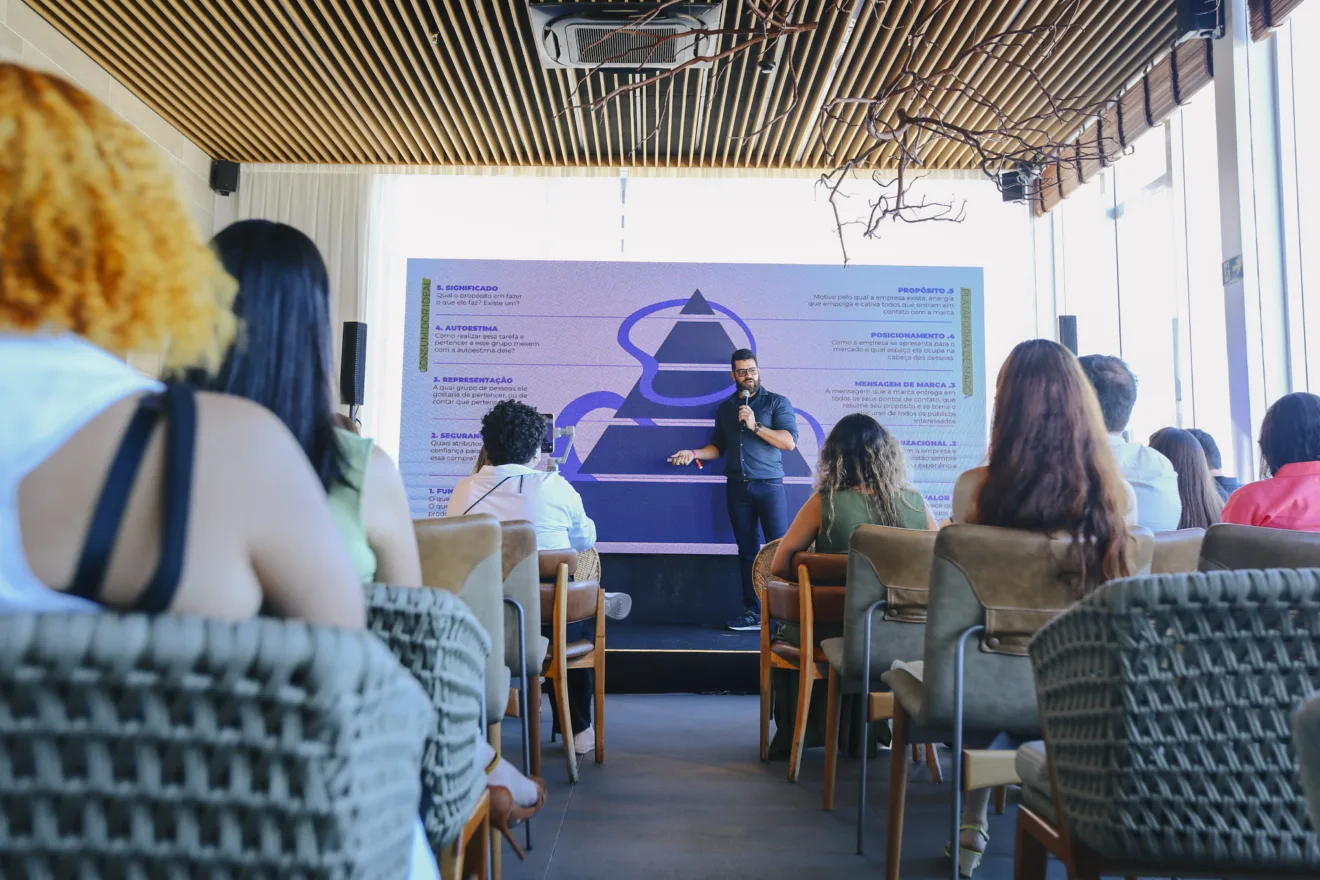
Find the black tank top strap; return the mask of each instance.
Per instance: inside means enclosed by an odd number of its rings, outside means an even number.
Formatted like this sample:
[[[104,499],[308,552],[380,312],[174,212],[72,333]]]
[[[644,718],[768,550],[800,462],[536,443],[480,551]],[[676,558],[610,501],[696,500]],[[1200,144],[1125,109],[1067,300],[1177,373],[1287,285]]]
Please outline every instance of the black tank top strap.
[[[131,493],[152,434],[162,412],[167,413],[170,423],[165,460],[162,506],[162,552],[155,574],[132,610],[157,613],[168,609],[177,590],[182,572],[187,535],[196,434],[196,410],[194,394],[188,387],[171,385],[164,393],[143,397],[129,425],[113,460],[96,505],[73,580],[67,592],[103,604],[101,596],[110,561]]]

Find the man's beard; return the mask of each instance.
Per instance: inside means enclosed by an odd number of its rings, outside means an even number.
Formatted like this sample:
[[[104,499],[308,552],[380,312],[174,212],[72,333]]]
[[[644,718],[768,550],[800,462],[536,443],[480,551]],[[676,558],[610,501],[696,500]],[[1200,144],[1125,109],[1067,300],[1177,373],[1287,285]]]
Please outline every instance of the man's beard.
[[[749,380],[748,379],[739,383],[739,393],[745,391],[754,396],[759,392],[759,380]]]

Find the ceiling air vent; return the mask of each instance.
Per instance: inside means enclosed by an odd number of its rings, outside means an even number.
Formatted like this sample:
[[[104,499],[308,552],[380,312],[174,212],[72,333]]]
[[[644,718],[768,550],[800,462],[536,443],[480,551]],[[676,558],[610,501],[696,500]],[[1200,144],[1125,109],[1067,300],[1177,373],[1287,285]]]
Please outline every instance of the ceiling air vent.
[[[709,67],[709,62],[692,60],[717,52],[718,37],[706,36],[701,32],[719,30],[722,18],[722,4],[688,3],[665,6],[653,3],[579,3],[534,4],[528,7],[530,22],[542,64],[545,68],[610,69],[670,69],[686,64],[691,68]]]

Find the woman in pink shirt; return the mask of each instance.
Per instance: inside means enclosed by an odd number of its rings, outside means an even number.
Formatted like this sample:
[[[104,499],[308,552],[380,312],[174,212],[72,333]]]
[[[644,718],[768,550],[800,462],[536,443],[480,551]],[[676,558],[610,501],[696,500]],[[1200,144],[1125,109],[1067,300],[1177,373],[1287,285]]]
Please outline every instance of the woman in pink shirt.
[[[1283,396],[1268,410],[1262,424],[1259,443],[1262,455],[1262,480],[1242,487],[1233,493],[1223,510],[1223,522],[1291,530],[1320,532],[1320,396],[1300,392]]]

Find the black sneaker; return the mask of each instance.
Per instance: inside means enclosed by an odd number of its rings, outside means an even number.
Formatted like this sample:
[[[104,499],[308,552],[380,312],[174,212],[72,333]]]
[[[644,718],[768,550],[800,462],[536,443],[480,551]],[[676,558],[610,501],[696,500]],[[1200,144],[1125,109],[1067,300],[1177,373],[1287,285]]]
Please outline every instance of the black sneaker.
[[[747,609],[738,617],[730,621],[725,625],[727,629],[735,631],[750,631],[759,630],[761,623],[760,614],[756,611]]]

